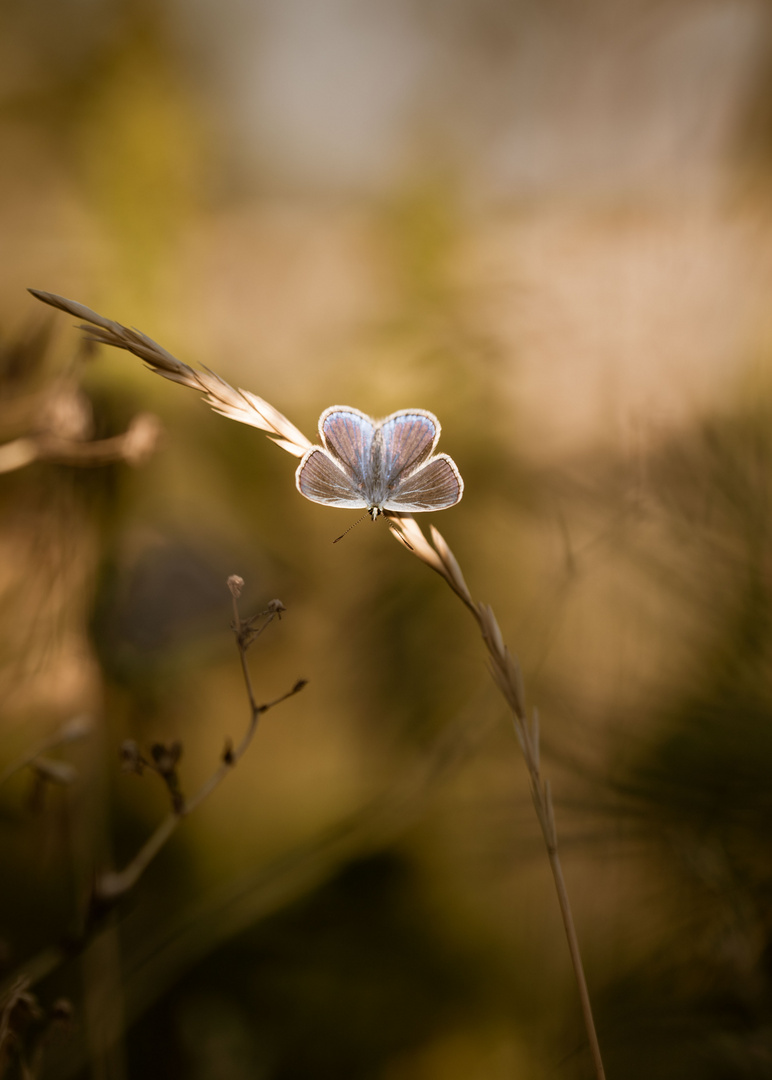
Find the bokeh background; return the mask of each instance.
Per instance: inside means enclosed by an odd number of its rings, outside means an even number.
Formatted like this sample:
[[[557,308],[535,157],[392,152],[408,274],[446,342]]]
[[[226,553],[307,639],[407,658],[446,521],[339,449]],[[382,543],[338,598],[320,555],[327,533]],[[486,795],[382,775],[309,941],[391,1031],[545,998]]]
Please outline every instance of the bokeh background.
[[[19,1035],[36,1077],[413,1080],[583,1078],[591,1075],[565,942],[511,721],[489,678],[473,622],[439,577],[368,521],[333,547],[353,515],[305,502],[293,487],[294,461],[257,432],[215,416],[193,393],[152,376],[129,354],[84,348],[70,318],[43,308],[24,291],[30,286],[63,294],[149,334],[180,358],[264,396],[311,437],[324,407],[349,403],[377,416],[412,405],[434,410],[467,485],[461,505],[433,518],[456,553],[475,597],[492,603],[541,715],[545,769],[553,783],[562,851],[609,1078],[762,1078],[772,1074],[772,578],[771,573],[772,11],[758,0],[444,0],[30,0],[0,5],[0,564],[0,772],[79,718],[87,733],[50,754],[60,766],[16,771],[0,789],[0,963],[5,987],[78,934],[95,872],[126,864],[168,809],[159,778],[120,771],[120,744],[182,741],[181,786],[193,793],[247,725],[248,707],[230,626],[229,573],[246,579],[245,614],[278,596],[288,611],[254,646],[250,659],[258,698],[273,700],[304,676],[309,686],[265,716],[247,758],[184,826],[90,943],[29,987],[37,1001]],[[146,458],[84,467],[55,456],[22,466],[18,441],[48,433],[77,442],[118,436],[147,411],[160,418],[165,434]],[[47,1021],[62,996],[73,1005],[69,1029],[49,1039]],[[15,1051],[0,1066],[21,1076]]]

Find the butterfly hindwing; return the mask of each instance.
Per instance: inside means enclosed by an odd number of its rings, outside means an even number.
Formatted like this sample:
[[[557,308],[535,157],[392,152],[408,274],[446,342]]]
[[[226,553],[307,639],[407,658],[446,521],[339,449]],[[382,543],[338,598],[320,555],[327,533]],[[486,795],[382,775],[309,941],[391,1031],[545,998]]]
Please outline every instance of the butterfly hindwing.
[[[384,501],[384,509],[405,513],[410,513],[445,509],[456,504],[461,499],[463,492],[463,481],[452,459],[444,454],[440,454],[408,476],[397,486],[395,491]]]
[[[313,501],[340,508],[360,508],[368,506],[366,501],[350,477],[337,463],[327,450],[320,448],[311,448],[303,458],[296,472],[296,485],[301,494]]]

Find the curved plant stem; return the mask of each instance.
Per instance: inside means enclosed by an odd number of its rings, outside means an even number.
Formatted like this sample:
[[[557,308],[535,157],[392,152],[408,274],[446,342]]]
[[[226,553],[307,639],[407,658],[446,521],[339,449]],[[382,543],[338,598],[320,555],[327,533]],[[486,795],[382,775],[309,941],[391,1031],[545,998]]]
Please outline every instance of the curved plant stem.
[[[558,852],[558,844],[550,784],[542,778],[540,763],[539,730],[539,714],[534,708],[530,721],[527,715],[522,677],[518,662],[506,646],[492,608],[488,605],[474,601],[455,557],[440,533],[431,526],[432,544],[427,539],[413,517],[390,515],[392,533],[415,555],[443,577],[446,582],[475,618],[489,655],[491,675],[511,709],[515,731],[528,769],[532,798],[546,847],[577,985],[586,1032],[597,1080],[606,1079],[573,917]]]

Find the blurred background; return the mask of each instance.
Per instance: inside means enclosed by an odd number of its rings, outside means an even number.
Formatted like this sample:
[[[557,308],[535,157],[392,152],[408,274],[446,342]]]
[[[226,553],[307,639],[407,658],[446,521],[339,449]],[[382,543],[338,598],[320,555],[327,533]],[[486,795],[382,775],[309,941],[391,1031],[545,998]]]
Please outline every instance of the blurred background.
[[[609,1078],[762,1078],[772,1074],[772,578],[771,569],[772,10],[759,0],[444,0],[33,0],[0,6],[0,778],[0,977],[36,976],[0,1063],[7,1076],[433,1080],[592,1076],[565,942],[517,742],[471,619],[440,578],[370,522],[332,546],[355,515],[306,502],[294,489],[295,460],[118,351],[84,346],[71,318],[38,305],[27,286],[60,293],[147,333],[177,356],[264,397],[313,438],[322,409],[344,403],[378,416],[413,405],[434,411],[467,486],[461,505],[431,519],[454,549],[475,598],[492,603],[542,720],[544,767],[553,784],[564,862]],[[264,716],[248,755],[181,829],[82,952],[75,948],[95,873],[127,864],[169,808],[159,777],[121,771],[120,745],[181,741],[180,785],[192,795],[247,726],[248,705],[232,633],[228,574],[245,578],[244,615],[279,597],[287,608],[249,654],[258,699],[274,700],[303,676],[309,686]],[[57,740],[43,766],[13,770],[14,763]],[[146,423],[139,452],[120,440]],[[108,446],[98,459],[72,447]]]

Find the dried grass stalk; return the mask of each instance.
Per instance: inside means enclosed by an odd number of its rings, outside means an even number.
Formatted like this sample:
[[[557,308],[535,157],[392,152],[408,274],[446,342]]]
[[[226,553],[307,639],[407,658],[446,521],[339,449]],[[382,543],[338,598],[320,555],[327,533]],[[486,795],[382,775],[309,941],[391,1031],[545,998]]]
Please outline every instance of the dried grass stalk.
[[[604,1080],[605,1075],[575,928],[558,852],[558,843],[550,783],[542,778],[539,745],[539,715],[534,708],[530,722],[527,714],[522,676],[518,662],[508,650],[491,605],[474,602],[455,556],[438,530],[431,525],[432,544],[428,540],[412,516],[392,516],[390,524],[395,535],[409,550],[441,576],[474,616],[488,652],[491,675],[511,710],[516,734],[528,769],[532,799],[547,850],[578,988],[587,1035],[597,1080]]]
[[[233,388],[219,376],[207,368],[196,370],[179,360],[142,332],[106,318],[79,303],[51,293],[29,288],[30,293],[38,299],[83,321],[80,326],[88,340],[126,350],[144,360],[152,371],[170,380],[203,393],[207,403],[219,414],[267,432],[270,438],[283,449],[300,458],[313,444],[287,418],[266,401],[251,392]]]

